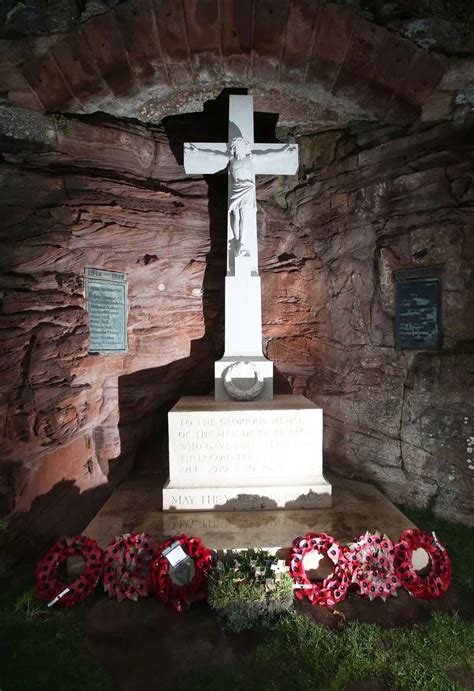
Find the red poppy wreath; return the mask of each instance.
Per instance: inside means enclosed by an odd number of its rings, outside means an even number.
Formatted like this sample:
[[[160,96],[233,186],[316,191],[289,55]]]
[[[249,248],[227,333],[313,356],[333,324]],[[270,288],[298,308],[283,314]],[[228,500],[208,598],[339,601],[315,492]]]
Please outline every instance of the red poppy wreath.
[[[208,573],[211,568],[212,552],[204,546],[199,538],[182,535],[175,536],[166,541],[159,547],[157,555],[152,564],[151,571],[152,579],[156,597],[163,602],[172,606],[178,611],[182,611],[188,607],[192,600],[201,599],[204,595]]]
[[[38,597],[42,600],[48,602],[48,606],[56,605],[62,607],[71,607],[89,597],[93,592],[102,574],[103,568],[103,553],[95,541],[83,535],[65,538],[54,545],[39,562],[36,569],[36,588]],[[82,556],[84,563],[84,567],[79,577],[69,584],[59,580],[58,575],[59,567],[67,558],[78,554]]]
[[[290,573],[294,581],[295,595],[298,599],[308,598],[313,605],[326,606],[333,606],[345,598],[349,584],[349,580],[347,571],[348,563],[342,547],[334,538],[324,533],[309,533],[302,537],[297,537],[292,544],[292,550],[288,558]],[[312,582],[308,577],[303,563],[305,556],[313,552],[323,555],[327,555],[335,566],[333,572],[323,580]]]
[[[412,596],[422,599],[435,599],[440,597],[449,587],[451,580],[451,564],[445,546],[437,540],[435,533],[429,533],[419,529],[410,529],[402,532],[400,540],[395,547],[395,555],[394,564],[402,585]],[[431,570],[426,576],[422,576],[417,573],[413,565],[413,552],[419,548],[424,549],[429,555],[431,562]]]
[[[156,541],[149,535],[145,533],[132,533],[122,535],[111,542],[104,556],[104,589],[110,597],[114,597],[119,601],[126,599],[137,601],[140,596],[147,596],[151,589],[151,561],[158,548]]]
[[[394,545],[388,537],[377,532],[373,533],[366,532],[358,537],[355,541],[346,547],[346,552],[349,562],[349,568],[352,583],[360,594],[370,599],[380,598],[384,601],[391,596],[397,596],[397,590],[400,586],[400,582],[394,567]]]

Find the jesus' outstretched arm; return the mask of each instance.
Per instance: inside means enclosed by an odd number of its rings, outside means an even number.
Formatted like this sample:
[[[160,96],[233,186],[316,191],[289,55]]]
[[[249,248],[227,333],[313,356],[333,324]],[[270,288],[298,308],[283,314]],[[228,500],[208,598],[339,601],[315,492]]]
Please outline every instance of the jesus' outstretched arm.
[[[209,148],[204,148],[196,145],[192,143],[185,143],[184,148],[186,153],[192,155],[196,155],[200,154],[206,157],[212,158],[216,160],[224,166],[228,164],[229,158],[229,154],[221,152],[221,151]]]
[[[282,145],[281,149],[276,150],[272,149],[259,150],[253,149],[252,155],[256,157],[265,157],[265,160],[281,159],[282,158],[297,153],[298,149],[296,144],[291,143]]]

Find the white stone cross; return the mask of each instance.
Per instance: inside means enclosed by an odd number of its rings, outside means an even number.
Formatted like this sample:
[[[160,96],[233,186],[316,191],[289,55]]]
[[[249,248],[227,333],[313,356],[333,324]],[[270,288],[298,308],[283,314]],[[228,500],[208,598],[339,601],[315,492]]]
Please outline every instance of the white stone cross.
[[[228,169],[227,269],[225,291],[225,356],[215,364],[215,388],[216,400],[270,400],[273,395],[273,364],[263,356],[262,348],[261,307],[261,291],[258,267],[255,178],[255,174],[295,174],[298,167],[298,149],[296,144],[254,144],[253,96],[230,96],[229,109],[229,143],[184,143],[184,163],[186,172],[192,174],[212,174]]]

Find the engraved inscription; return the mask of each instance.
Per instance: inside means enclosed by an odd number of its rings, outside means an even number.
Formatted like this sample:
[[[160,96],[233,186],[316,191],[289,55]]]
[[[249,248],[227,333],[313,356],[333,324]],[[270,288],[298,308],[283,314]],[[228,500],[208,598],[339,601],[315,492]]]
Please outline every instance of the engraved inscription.
[[[314,415],[315,410],[301,411],[275,414],[271,412],[245,413],[214,413],[197,415],[176,413],[170,415],[170,475],[172,479],[182,478],[189,481],[196,477],[215,476],[222,478],[229,476],[251,478],[288,477],[315,475],[321,472],[322,460],[320,418]]]
[[[85,268],[85,280],[87,307],[89,315],[89,352],[111,353],[116,352],[127,352],[127,273],[105,271],[97,269]]]
[[[172,494],[169,502],[170,508],[185,510],[213,510],[217,508],[226,509],[226,505],[232,508],[250,509],[264,509],[281,508],[290,503],[297,502],[299,507],[314,506],[322,495],[306,488],[301,488],[301,492],[297,490],[289,491],[276,491],[272,489],[262,489],[262,494],[254,494],[243,491],[226,489],[221,491],[217,488],[213,490],[196,492],[191,495],[178,492]]]
[[[171,504],[173,505],[186,506],[186,505],[191,506],[194,504],[195,497],[191,496],[181,495],[171,496]]]
[[[199,535],[199,532],[205,529],[218,529],[221,525],[220,521],[218,517],[197,519],[193,517],[189,519],[189,514],[185,513],[179,516],[174,513],[166,516],[166,529],[170,534],[174,534],[177,532],[184,532],[193,535]]]
[[[401,271],[397,273],[396,294],[396,305],[395,338],[397,349],[435,349],[441,346],[441,326],[440,293],[441,289],[440,278],[435,276],[424,276],[421,269],[412,277],[409,271]]]

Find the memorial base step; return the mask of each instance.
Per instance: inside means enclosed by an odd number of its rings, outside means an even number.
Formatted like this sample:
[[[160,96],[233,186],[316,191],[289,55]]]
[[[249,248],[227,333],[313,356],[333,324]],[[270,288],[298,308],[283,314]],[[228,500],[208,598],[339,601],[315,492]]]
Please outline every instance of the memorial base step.
[[[300,510],[250,511],[163,511],[161,506],[163,480],[155,475],[136,476],[132,475],[118,487],[83,532],[97,541],[103,549],[118,535],[135,531],[149,533],[160,541],[181,533],[200,537],[205,545],[214,550],[229,549],[251,549],[258,548],[274,550],[288,549],[295,537],[310,532],[325,532],[342,541],[349,541],[362,532],[377,530],[387,534],[393,541],[398,541],[402,530],[416,526],[378,490],[372,485],[331,475],[330,479],[333,492],[333,506],[328,508]]]
[[[184,484],[178,486],[172,485],[168,480],[163,489],[163,510],[176,511],[245,511],[287,509],[306,509],[327,508],[331,506],[332,489],[330,484],[321,476],[296,485],[286,480],[282,479],[277,483],[270,485],[264,481],[260,484],[246,484],[241,481],[232,482],[227,486],[203,486],[197,487]]]

